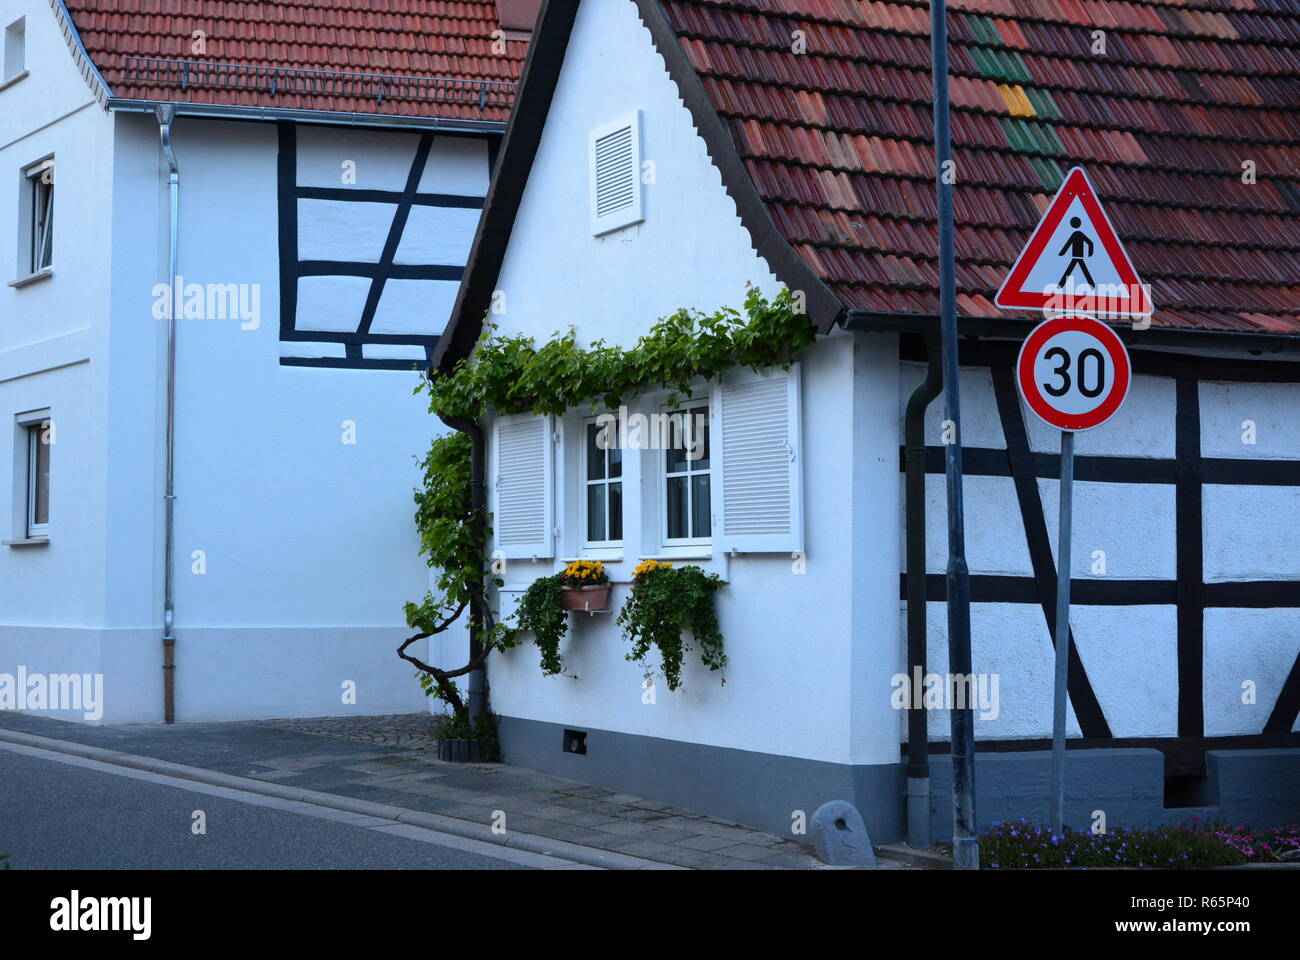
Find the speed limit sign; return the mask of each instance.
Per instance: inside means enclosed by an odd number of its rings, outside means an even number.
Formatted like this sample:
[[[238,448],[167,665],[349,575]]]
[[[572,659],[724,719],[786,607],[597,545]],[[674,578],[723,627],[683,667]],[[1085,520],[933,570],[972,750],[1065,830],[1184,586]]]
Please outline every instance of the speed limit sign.
[[[1063,431],[1077,432],[1097,427],[1113,416],[1125,400],[1131,382],[1131,366],[1126,347],[1108,324],[1087,316],[1066,316],[1046,320],[1033,330],[1022,346],[1017,364],[1017,382],[1022,396],[1033,413],[1050,426]]]

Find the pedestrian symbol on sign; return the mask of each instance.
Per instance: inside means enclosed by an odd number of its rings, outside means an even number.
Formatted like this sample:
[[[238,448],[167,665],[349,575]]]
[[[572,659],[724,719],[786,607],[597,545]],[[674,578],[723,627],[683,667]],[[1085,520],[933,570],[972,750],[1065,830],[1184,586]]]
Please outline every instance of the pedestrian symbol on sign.
[[[1078,228],[1083,224],[1079,217],[1072,217],[1069,222],[1074,231],[1059,252],[1058,256],[1064,257],[1068,254],[1071,259],[1057,286],[1065,287],[1067,280],[1077,267],[1081,270],[1086,283],[1089,287],[1093,286],[1094,281],[1085,264],[1085,260],[1093,255],[1095,247],[1091,239]]]

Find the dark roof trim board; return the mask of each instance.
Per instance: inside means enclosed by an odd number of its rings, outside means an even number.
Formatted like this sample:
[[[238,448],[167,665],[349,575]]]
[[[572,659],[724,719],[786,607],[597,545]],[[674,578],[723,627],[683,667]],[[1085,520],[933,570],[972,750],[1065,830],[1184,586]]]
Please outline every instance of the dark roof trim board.
[[[458,360],[469,354],[479,336],[491,302],[522,197],[533,164],[566,53],[580,0],[545,0],[523,68],[523,82],[518,91],[471,250],[464,277],[448,325],[431,357],[431,367],[448,373]]]
[[[844,307],[836,296],[793,249],[788,241],[777,229],[716,110],[658,0],[635,0],[643,22],[650,32],[657,51],[663,58],[670,74],[708,149],[709,156],[720,171],[724,187],[735,203],[742,223],[750,234],[755,251],[766,261],[779,280],[790,288],[805,293],[809,317],[820,333],[827,334],[843,315]]]
[[[1154,341],[1165,348],[1244,350],[1256,355],[1300,352],[1300,335],[1278,334],[1258,334],[1230,331],[1193,330],[1150,326],[1144,329],[1135,328],[1119,320],[1112,320],[1111,324],[1126,346],[1148,345]],[[874,311],[855,309],[847,311],[842,321],[843,329],[860,332],[912,333],[929,331],[937,335],[940,318],[932,314],[885,313]],[[958,313],[959,330],[962,336],[978,339],[1011,339],[1018,343],[1024,340],[1027,331],[1026,320],[1018,317],[994,317],[966,315]]]
[[[472,350],[487,314],[531,167],[539,144],[581,0],[546,0],[533,38],[496,171],[475,238],[465,276],[447,328],[431,360],[433,368],[446,371]],[[822,280],[815,275],[776,228],[698,76],[672,30],[658,0],[633,0],[702,138],[758,254],[786,286],[805,295],[810,318],[820,333],[828,333],[844,315],[844,306]]]

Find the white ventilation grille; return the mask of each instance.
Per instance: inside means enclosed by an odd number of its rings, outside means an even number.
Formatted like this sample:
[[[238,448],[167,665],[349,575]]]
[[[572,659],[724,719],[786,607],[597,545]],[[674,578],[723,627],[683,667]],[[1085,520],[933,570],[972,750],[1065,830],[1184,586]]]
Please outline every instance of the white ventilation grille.
[[[641,160],[639,122],[639,113],[633,113],[591,131],[589,142],[589,170],[591,201],[591,224],[593,234],[598,236],[643,220],[640,174]]]
[[[746,373],[742,378],[724,383],[720,392],[722,523],[724,549],[745,552],[802,550],[802,465],[799,458],[800,426],[800,400],[799,369],[796,364],[787,372],[777,371],[758,376]]]
[[[496,437],[495,522],[497,543],[509,557],[546,557],[552,554],[550,529],[551,465],[550,430],[547,418],[543,417],[505,418],[497,423]]]

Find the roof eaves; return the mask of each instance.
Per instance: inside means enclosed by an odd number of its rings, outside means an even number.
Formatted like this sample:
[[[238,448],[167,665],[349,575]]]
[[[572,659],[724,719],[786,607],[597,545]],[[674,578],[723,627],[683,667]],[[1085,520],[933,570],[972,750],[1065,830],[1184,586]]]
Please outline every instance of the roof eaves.
[[[176,115],[200,119],[214,119],[280,122],[285,121],[336,126],[375,127],[398,127],[445,132],[479,132],[499,134],[506,128],[503,122],[449,119],[427,116],[378,114],[366,112],[330,111],[302,108],[282,108],[202,103],[166,100],[143,100],[112,98],[105,104],[111,111],[155,113],[157,107],[164,104],[175,107]]]
[[[1300,335],[1265,334],[1233,331],[1212,331],[1152,326],[1144,329],[1113,324],[1125,344],[1157,345],[1172,348],[1211,348],[1242,349],[1264,353],[1300,353]],[[882,332],[915,333],[937,332],[940,317],[930,314],[903,314],[855,309],[847,312],[841,321],[843,329],[855,332]],[[1009,338],[1022,341],[1034,324],[1035,320],[1008,317],[971,316],[958,315],[959,335],[981,338]]]
[[[63,0],[50,0],[50,5],[56,21],[65,38],[76,64],[101,106],[107,109],[109,101],[112,97],[112,91],[88,53],[70,14]]]

